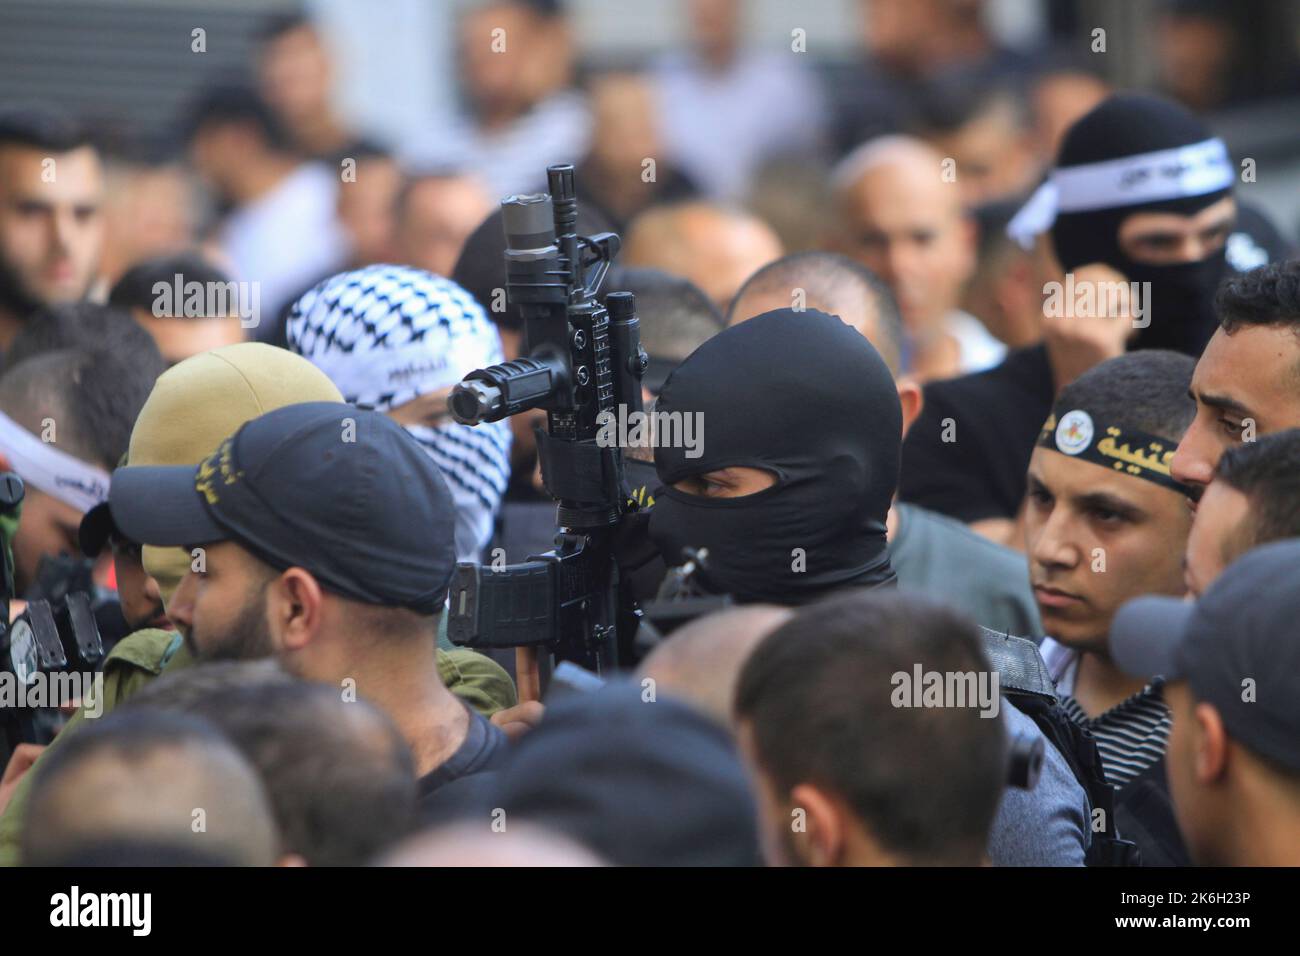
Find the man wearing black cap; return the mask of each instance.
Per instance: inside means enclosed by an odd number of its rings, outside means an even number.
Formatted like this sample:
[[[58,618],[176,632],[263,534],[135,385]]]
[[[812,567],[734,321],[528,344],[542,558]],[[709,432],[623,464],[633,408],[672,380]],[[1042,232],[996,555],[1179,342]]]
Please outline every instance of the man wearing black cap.
[[[1106,639],[1116,610],[1125,601],[1141,594],[1183,595],[1182,557],[1191,523],[1183,487],[1168,475],[1173,449],[1195,411],[1186,391],[1193,365],[1191,358],[1162,349],[1121,356],[1098,365],[1062,390],[1030,459],[1025,523],[1031,581],[1046,635],[1041,650],[1067,715],[1095,736],[1107,780],[1116,791],[1116,819],[1121,835],[1136,842],[1146,864],[1180,864],[1185,859],[1160,783],[1160,767],[1171,722],[1158,685],[1148,685],[1120,673],[1107,654]]]
[[[1024,474],[1035,436],[1058,391],[1092,365],[1128,350],[1163,347],[1197,357],[1215,330],[1213,295],[1220,280],[1229,273],[1229,252],[1238,268],[1251,268],[1270,255],[1235,225],[1238,211],[1231,193],[1236,171],[1224,145],[1198,118],[1179,105],[1145,94],[1113,95],[1077,122],[1067,134],[1050,178],[1008,228],[1025,242],[1047,230],[1065,279],[1055,299],[1045,287],[1045,343],[1011,353],[1002,365],[983,373],[927,386],[924,412],[905,442],[900,498],[958,517],[1001,541],[1012,541],[1025,490]],[[1139,293],[1125,308],[1103,309],[1099,303],[1117,302],[1110,289],[1138,287]]]
[[[505,736],[461,703],[442,683],[435,656],[437,624],[454,564],[454,504],[438,469],[401,427],[383,415],[334,402],[312,402],[279,408],[247,423],[195,469],[187,466],[128,467],[116,470],[109,496],[114,521],[129,538],[158,546],[183,546],[192,552],[191,569],[168,604],[168,612],[198,659],[275,657],[290,674],[340,687],[344,693],[368,698],[391,716],[412,750],[424,800],[447,782],[488,767],[503,751]]]
[[[1235,561],[1196,603],[1150,596],[1127,603],[1117,615],[1110,637],[1110,653],[1124,672],[1141,681],[1160,675],[1166,680],[1165,694],[1174,718],[1167,753],[1168,782],[1178,822],[1194,861],[1204,865],[1300,866],[1300,642],[1295,640],[1295,622],[1300,616],[1300,542],[1294,539],[1262,545]]]

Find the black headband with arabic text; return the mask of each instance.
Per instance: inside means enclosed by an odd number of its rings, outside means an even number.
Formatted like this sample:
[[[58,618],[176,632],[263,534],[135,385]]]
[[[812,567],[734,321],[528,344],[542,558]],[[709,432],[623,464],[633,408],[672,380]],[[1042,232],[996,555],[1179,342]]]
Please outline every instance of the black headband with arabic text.
[[[1059,407],[1054,409],[1044,425],[1037,442],[1040,446],[1126,474],[1147,480],[1183,494],[1190,494],[1189,487],[1173,478],[1170,467],[1177,443],[1134,428],[1103,422],[1086,410],[1077,408],[1063,411]]]

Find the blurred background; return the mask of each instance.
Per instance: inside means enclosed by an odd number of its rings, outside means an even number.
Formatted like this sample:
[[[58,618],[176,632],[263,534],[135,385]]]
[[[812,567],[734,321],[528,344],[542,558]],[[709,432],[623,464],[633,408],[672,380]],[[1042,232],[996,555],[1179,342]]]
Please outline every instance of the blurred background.
[[[582,194],[618,229],[649,207],[690,197],[745,207],[772,228],[785,252],[820,246],[832,207],[829,170],[856,146],[883,132],[914,133],[957,162],[963,201],[980,214],[983,236],[998,245],[1003,204],[1026,197],[1049,166],[1062,131],[1112,88],[1162,91],[1203,114],[1240,162],[1252,161],[1238,195],[1294,242],[1300,216],[1300,2],[1181,0],[668,0],[652,3],[617,0],[284,0],[0,0],[0,99],[62,106],[92,125],[107,162],[109,235],[100,277],[109,286],[131,263],[211,240],[236,275],[263,269],[263,306],[275,307],[333,268],[381,260],[402,261],[448,275],[468,234],[502,195],[541,186],[546,162],[578,162]],[[246,228],[258,247],[242,248],[231,218],[285,174],[287,156],[337,167],[350,158],[359,188],[327,196],[340,179],[298,180],[299,209],[291,229]],[[981,315],[992,334],[1009,344],[1029,337]],[[278,263],[268,249],[299,241],[314,247]],[[984,244],[980,264],[995,262],[998,249]],[[639,263],[682,272],[652,256]],[[273,127],[254,114],[268,106]]]

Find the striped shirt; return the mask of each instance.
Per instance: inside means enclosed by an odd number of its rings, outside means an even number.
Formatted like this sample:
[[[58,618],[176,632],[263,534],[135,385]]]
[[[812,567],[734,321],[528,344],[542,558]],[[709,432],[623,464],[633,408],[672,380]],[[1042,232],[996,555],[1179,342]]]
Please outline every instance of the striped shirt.
[[[1052,677],[1056,682],[1062,708],[1070,719],[1089,731],[1095,737],[1107,780],[1114,789],[1119,789],[1159,761],[1165,754],[1173,715],[1163,700],[1163,680],[1157,680],[1119,704],[1094,718],[1087,715],[1072,695],[1074,676],[1077,670],[1078,654],[1047,637],[1040,649]]]
[[[1107,780],[1117,790],[1160,760],[1165,753],[1172,720],[1171,712],[1162,700],[1162,682],[1147,686],[1118,705],[1091,719],[1072,696],[1062,696],[1061,705],[1069,718],[1089,731],[1095,737]]]

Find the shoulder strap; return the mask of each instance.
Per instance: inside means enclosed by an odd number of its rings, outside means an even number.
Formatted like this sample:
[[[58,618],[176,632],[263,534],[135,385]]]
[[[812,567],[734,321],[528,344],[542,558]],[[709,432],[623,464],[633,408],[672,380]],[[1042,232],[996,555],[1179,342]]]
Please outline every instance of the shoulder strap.
[[[1115,793],[1106,780],[1095,739],[1087,730],[1070,720],[1059,703],[1054,683],[1036,645],[1030,640],[980,627],[981,637],[985,652],[998,674],[1002,692],[1023,712],[1030,717],[1061,754],[1086,793],[1094,815],[1100,809],[1100,830],[1094,829],[1086,857],[1088,866],[1137,866],[1139,861],[1136,845],[1120,838],[1115,822]]]

